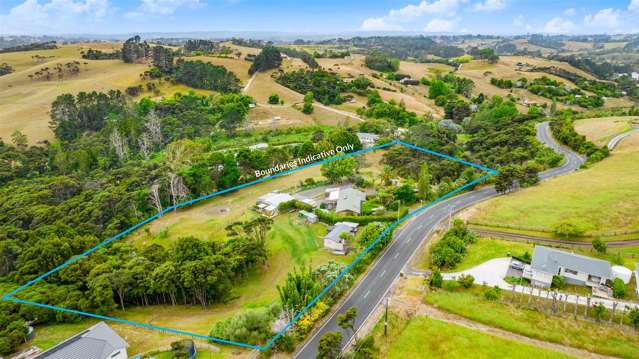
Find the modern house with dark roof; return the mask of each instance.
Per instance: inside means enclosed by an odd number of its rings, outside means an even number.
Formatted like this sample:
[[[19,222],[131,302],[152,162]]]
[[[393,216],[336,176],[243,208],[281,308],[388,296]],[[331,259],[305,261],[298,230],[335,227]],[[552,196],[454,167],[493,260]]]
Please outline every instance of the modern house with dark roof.
[[[58,344],[54,347],[47,350],[36,357],[38,359],[125,359],[128,357],[126,349],[128,345],[123,339],[104,322],[100,322],[95,325]]]
[[[607,261],[580,255],[543,246],[537,245],[534,250],[531,265],[524,266],[523,277],[531,280],[532,285],[543,287],[551,287],[553,275],[558,275],[564,277],[567,283],[592,287],[598,287],[606,284],[606,282],[614,278],[611,264]]]
[[[324,245],[325,249],[330,250],[334,254],[345,255],[348,250],[348,243],[342,236],[343,233],[352,234],[357,231],[358,224],[350,222],[338,222],[333,226],[329,232],[324,238]]]

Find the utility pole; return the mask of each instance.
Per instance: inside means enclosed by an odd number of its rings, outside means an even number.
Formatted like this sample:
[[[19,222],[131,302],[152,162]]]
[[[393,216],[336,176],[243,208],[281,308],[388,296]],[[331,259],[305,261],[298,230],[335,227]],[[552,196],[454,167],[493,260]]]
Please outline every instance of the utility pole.
[[[389,301],[389,297],[387,297],[386,300],[385,311],[384,328],[384,336],[387,336],[388,318],[388,311]]]

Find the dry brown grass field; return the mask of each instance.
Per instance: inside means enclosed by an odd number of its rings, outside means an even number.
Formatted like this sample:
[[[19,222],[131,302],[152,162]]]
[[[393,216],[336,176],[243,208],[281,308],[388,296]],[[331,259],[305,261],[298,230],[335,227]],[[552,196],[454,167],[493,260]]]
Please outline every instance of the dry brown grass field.
[[[575,121],[574,127],[577,132],[585,136],[589,140],[600,146],[605,146],[609,140],[618,134],[630,130],[633,123],[639,124],[639,117],[633,116],[610,116],[612,117],[607,117],[583,119]]]

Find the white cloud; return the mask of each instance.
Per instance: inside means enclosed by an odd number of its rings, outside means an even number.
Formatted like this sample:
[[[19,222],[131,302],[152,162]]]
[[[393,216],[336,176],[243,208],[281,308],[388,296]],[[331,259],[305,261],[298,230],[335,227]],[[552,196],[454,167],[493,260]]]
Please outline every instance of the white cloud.
[[[449,20],[436,18],[430,21],[426,25],[423,30],[426,32],[452,32],[455,28],[456,24],[456,20]]]
[[[611,28],[619,26],[619,18],[621,14],[619,10],[610,8],[606,8],[601,10],[593,15],[588,15],[584,17],[584,23],[589,26],[601,28]]]
[[[364,20],[361,26],[361,30],[374,31],[399,31],[403,30],[402,26],[387,23],[384,18],[371,18]]]
[[[560,17],[554,17],[545,24],[543,31],[547,33],[569,33],[575,30],[575,26],[573,22],[569,20],[564,19]]]
[[[46,33],[81,32],[90,32],[91,28],[87,26],[90,22],[99,20],[104,17],[113,10],[110,6],[107,0],[27,0],[10,9],[7,14],[0,14],[0,33]]]
[[[176,10],[182,7],[194,8],[199,6],[203,3],[199,0],[142,0],[142,4],[140,6],[140,10],[146,13],[152,14],[163,15],[169,15],[173,14]]]
[[[635,11],[639,10],[639,0],[631,0],[628,6],[628,10],[631,11]]]
[[[564,10],[563,14],[567,16],[573,16],[577,13],[576,12],[575,8],[569,8]]]
[[[488,12],[493,11],[504,9],[507,5],[507,0],[485,0],[484,2],[480,2],[475,4],[472,8],[476,11]]]
[[[521,15],[519,15],[513,19],[513,24],[516,26],[520,27],[525,26],[525,20],[523,16],[523,15],[519,14]]]
[[[363,21],[360,28],[364,30],[401,30],[405,28],[400,24],[405,24],[413,22],[420,19],[425,16],[429,15],[446,16],[454,16],[462,3],[468,0],[433,0],[431,1],[423,0],[415,5],[408,5],[402,8],[390,10],[386,16],[369,18]]]

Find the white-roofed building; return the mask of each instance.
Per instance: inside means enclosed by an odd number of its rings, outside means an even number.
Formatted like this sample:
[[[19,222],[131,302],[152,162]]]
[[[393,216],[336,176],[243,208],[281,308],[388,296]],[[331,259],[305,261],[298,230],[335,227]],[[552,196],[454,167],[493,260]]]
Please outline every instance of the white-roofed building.
[[[281,203],[288,202],[294,199],[294,197],[287,193],[271,192],[267,194],[259,197],[256,204],[257,210],[264,215],[268,217],[276,217],[279,213],[278,207]]]
[[[348,251],[348,241],[341,237],[345,233],[350,234],[354,234],[357,230],[358,224],[351,222],[339,222],[335,224],[324,238],[324,245],[325,249],[330,250],[334,254],[345,255]]]

